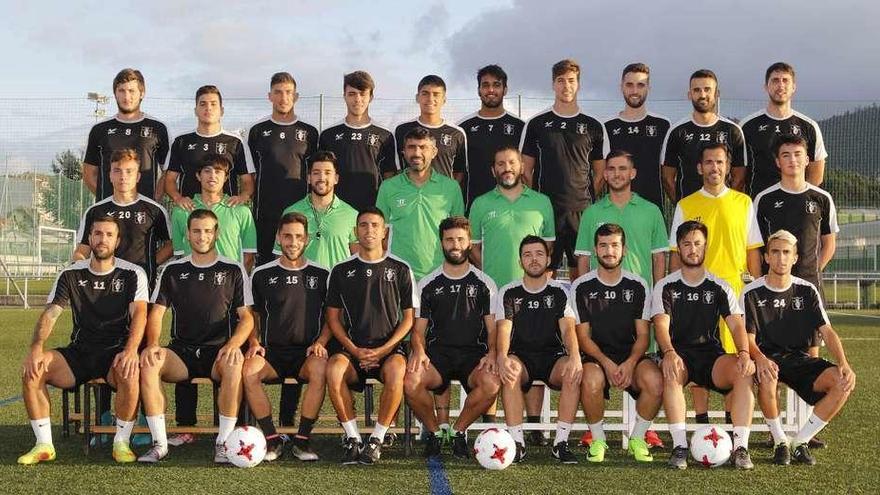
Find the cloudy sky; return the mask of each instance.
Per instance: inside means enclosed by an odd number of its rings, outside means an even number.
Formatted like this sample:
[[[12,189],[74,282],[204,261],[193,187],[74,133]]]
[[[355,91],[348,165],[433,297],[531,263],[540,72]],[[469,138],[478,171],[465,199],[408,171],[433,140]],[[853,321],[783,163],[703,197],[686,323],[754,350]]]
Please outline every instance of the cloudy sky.
[[[720,76],[723,95],[730,98],[762,98],[763,69],[777,59],[792,62],[798,70],[800,99],[868,100],[877,98],[880,61],[876,37],[880,3],[867,1],[807,2],[800,0],[742,0],[712,1],[654,0],[647,2],[598,1],[453,0],[439,1],[176,1],[164,0],[140,1],[20,2],[1,0],[6,23],[0,35],[5,72],[0,81],[0,97],[78,97],[89,91],[111,92],[110,83],[117,69],[131,65],[145,71],[150,96],[189,97],[200,84],[215,83],[229,96],[263,96],[270,73],[288,69],[298,78],[301,94],[340,92],[341,74],[356,69],[367,69],[378,80],[378,97],[409,97],[420,76],[434,72],[448,79],[451,98],[473,96],[475,69],[487,63],[499,62],[509,71],[511,92],[534,96],[549,95],[549,65],[563,57],[575,57],[583,66],[583,98],[616,98],[620,70],[627,62],[644,61],[652,66],[653,99],[677,99],[683,97],[689,72],[701,67],[713,68]]]

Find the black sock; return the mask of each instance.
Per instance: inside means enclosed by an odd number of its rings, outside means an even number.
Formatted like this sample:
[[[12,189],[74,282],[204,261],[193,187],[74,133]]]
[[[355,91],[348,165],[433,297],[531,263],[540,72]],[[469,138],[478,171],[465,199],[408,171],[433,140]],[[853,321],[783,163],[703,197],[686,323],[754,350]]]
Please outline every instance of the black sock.
[[[725,423],[732,424],[732,419],[731,412],[729,411],[725,411]]]
[[[701,424],[709,424],[710,422],[708,413],[699,413],[695,415],[695,419],[696,423]]]
[[[257,422],[265,437],[269,437],[277,434],[277,432],[271,415],[263,418],[258,418]]]
[[[532,423],[540,423],[541,421],[541,417],[540,415],[536,415],[532,416],[533,415],[527,415],[526,418],[527,422]]]
[[[315,423],[317,418],[308,418],[304,416],[300,416],[300,423],[298,429],[297,436],[304,439],[308,439],[310,437],[312,429]]]
[[[487,423],[495,423],[496,421],[496,415],[494,414],[482,414],[482,422]]]

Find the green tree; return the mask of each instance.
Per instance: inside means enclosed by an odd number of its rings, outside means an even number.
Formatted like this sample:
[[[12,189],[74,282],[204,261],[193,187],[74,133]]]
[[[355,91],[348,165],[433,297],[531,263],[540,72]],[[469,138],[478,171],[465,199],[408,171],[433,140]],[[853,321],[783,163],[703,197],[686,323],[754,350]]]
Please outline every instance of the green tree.
[[[83,212],[92,199],[91,194],[82,183],[82,153],[68,149],[57,154],[51,164],[52,175],[48,178],[45,188],[40,191],[40,208],[43,213],[50,214],[61,227],[72,229],[77,229]]]

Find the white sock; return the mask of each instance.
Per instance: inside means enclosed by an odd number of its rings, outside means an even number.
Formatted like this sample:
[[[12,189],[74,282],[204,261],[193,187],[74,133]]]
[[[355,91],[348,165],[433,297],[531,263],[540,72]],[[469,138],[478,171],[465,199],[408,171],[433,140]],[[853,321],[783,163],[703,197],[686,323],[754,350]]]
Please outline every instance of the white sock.
[[[146,420],[151,433],[154,444],[165,450],[168,448],[166,428],[165,417],[164,413],[154,416],[146,416]]]
[[[741,447],[748,449],[750,431],[750,427],[734,426],[733,431],[733,449],[735,450]]]
[[[439,425],[439,430],[442,431],[450,431],[451,429],[449,424],[447,423],[443,423]]]
[[[554,444],[555,445],[561,442],[567,442],[568,440],[572,425],[571,423],[561,421],[557,421],[557,425],[555,437]]]
[[[630,434],[630,438],[644,439],[646,433],[650,428],[652,424],[652,420],[647,420],[643,418],[637,414],[635,423],[632,431]]]
[[[114,439],[114,443],[119,442],[129,443],[129,441],[135,421],[126,421],[116,418],[116,433]]]
[[[781,421],[782,420],[778,417],[771,419],[765,418],[766,424],[767,424],[773,439],[775,445],[784,444],[788,444],[788,439],[784,432]]]
[[[36,438],[36,444],[44,444],[53,445],[51,426],[51,422],[49,417],[33,420],[29,420]]]
[[[673,440],[674,447],[681,447],[688,448],[688,445],[686,433],[686,426],[683,422],[681,423],[675,423],[669,424],[669,430]]]
[[[234,429],[237,421],[237,417],[231,417],[227,416],[219,415],[219,423],[218,434],[215,441],[216,444],[223,444]]]
[[[522,424],[514,426],[507,426],[508,431],[516,442],[524,445],[524,436],[523,431]]]
[[[376,438],[383,441],[389,427],[381,424],[377,422],[374,427],[374,429],[371,435],[371,438]]]
[[[813,413],[810,416],[807,422],[797,434],[793,442],[795,446],[807,443],[820,431],[829,423],[824,421]]]
[[[360,443],[361,439],[360,432],[359,432],[356,419],[352,419],[341,423],[345,433],[348,438],[356,438]]]
[[[601,420],[598,422],[593,424],[589,424],[589,429],[592,435],[593,441],[606,441],[606,438],[603,426],[603,421]]]

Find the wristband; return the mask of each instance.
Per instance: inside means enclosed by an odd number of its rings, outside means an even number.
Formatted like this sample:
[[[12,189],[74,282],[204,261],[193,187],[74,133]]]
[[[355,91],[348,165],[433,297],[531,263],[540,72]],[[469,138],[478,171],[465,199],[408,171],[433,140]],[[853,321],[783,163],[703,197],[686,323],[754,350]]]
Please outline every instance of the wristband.
[[[672,352],[676,351],[675,350],[674,348],[670,348],[662,352],[662,353],[664,356],[669,353]]]

